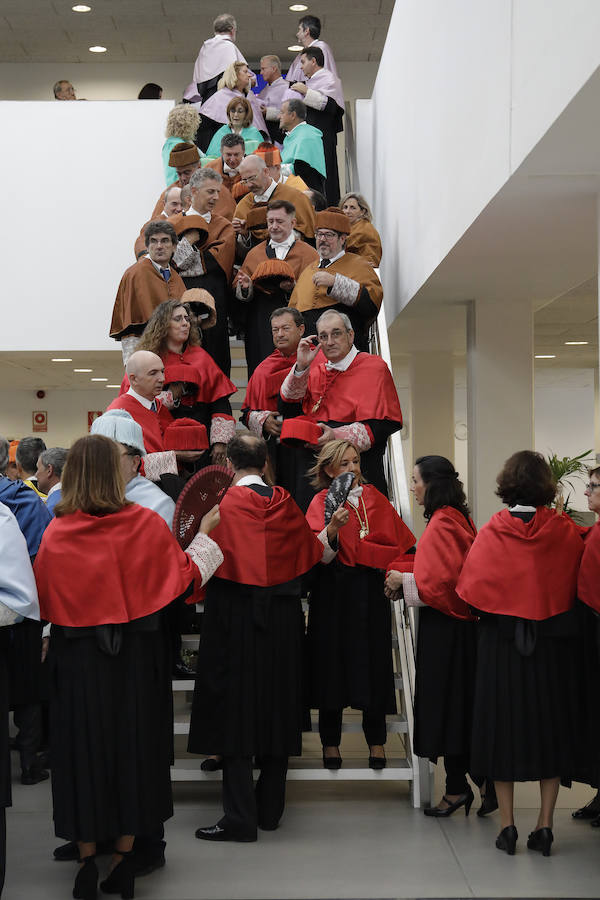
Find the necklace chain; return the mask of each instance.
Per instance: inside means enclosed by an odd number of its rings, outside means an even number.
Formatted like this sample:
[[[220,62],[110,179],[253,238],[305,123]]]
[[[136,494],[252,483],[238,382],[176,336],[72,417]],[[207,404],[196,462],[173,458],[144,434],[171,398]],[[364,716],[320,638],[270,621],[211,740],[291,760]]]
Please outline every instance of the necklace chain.
[[[359,501],[362,505],[364,517],[364,522],[361,518],[358,508],[351,504],[350,505],[357,517],[359,524],[359,539],[363,539],[369,535],[369,523],[366,508],[362,495],[359,499]]]

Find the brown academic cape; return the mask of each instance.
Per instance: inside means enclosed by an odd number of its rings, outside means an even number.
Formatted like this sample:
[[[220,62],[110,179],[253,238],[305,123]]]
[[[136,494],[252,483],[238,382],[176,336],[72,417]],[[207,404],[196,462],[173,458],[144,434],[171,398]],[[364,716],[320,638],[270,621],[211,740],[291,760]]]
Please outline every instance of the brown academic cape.
[[[231,220],[233,216],[235,204],[231,197],[230,192],[222,183],[218,200],[214,210],[214,214]],[[167,189],[165,189],[158,198],[151,217],[151,220],[161,217],[164,207],[164,196]],[[168,187],[182,187],[181,182],[178,180]]]
[[[240,181],[241,177],[238,173],[234,176],[227,174],[223,171],[223,159],[221,157],[217,159],[209,161],[204,168],[211,168],[220,174],[223,180],[223,184],[231,195],[234,185],[237,185]],[[228,218],[232,218],[232,216],[225,216]]]
[[[205,271],[210,267],[206,265],[206,254],[210,253],[224,273],[229,284],[232,278],[235,253],[235,234],[229,220],[218,214],[213,212],[210,223],[207,223],[208,237],[200,250]],[[170,221],[175,226],[185,218],[181,215],[171,217]],[[212,293],[209,287],[205,288]],[[193,285],[201,287],[203,285]]]
[[[268,202],[275,200],[285,200],[293,204],[296,210],[296,229],[307,239],[313,239],[315,231],[315,212],[307,196],[295,189],[283,184],[278,184]],[[237,205],[234,216],[247,222],[249,213],[253,210],[253,215],[248,223],[254,244],[267,239],[268,235],[266,224],[266,212],[268,203],[256,203],[252,193],[248,193]],[[264,211],[264,218],[262,212],[258,212],[258,210]]]
[[[122,276],[115,300],[109,334],[118,341],[130,325],[142,326],[146,324],[156,307],[162,302],[172,299],[180,299],[186,288],[179,274],[171,267],[171,277],[167,283],[148,257],[144,257],[128,268]]]
[[[357,254],[367,260],[371,265],[375,267],[379,266],[382,256],[382,248],[379,234],[372,224],[364,219],[356,221],[352,226],[350,234],[347,239],[346,246],[346,252]]]

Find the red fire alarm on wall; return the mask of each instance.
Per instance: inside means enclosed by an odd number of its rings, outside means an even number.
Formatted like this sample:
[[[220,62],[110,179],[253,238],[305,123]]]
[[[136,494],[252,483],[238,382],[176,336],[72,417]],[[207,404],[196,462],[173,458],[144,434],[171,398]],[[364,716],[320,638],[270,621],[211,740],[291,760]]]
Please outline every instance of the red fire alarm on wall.
[[[47,411],[32,411],[32,432],[48,432],[48,415]]]

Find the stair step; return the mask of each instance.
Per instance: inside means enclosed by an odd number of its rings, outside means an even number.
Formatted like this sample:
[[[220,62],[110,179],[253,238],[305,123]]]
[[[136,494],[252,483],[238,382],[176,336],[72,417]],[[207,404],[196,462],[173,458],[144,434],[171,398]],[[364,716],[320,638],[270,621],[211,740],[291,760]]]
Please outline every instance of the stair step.
[[[385,769],[377,771],[370,769],[366,759],[357,759],[347,760],[339,771],[325,770],[320,759],[294,758],[290,760],[287,776],[287,781],[318,780],[335,780],[339,781],[360,780],[411,781],[413,776],[413,770],[410,762],[403,758],[388,758],[388,764]],[[200,768],[201,760],[185,759],[176,760],[175,766],[171,767],[171,781],[222,781],[222,771],[212,772],[203,772]]]

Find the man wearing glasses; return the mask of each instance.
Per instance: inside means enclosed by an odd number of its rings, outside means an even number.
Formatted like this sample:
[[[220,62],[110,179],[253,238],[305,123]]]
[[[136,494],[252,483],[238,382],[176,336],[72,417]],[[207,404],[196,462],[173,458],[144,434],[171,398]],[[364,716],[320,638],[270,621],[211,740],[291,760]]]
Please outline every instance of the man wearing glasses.
[[[383,288],[371,265],[363,257],[345,251],[346,240],[351,228],[349,219],[336,207],[330,207],[316,214],[316,247],[320,260],[308,266],[302,273],[291,296],[289,305],[298,309],[304,317],[307,335],[316,333],[316,321],[326,308],[346,313],[352,324],[356,348],[365,352],[368,348],[368,328],[377,315],[383,298]]]

